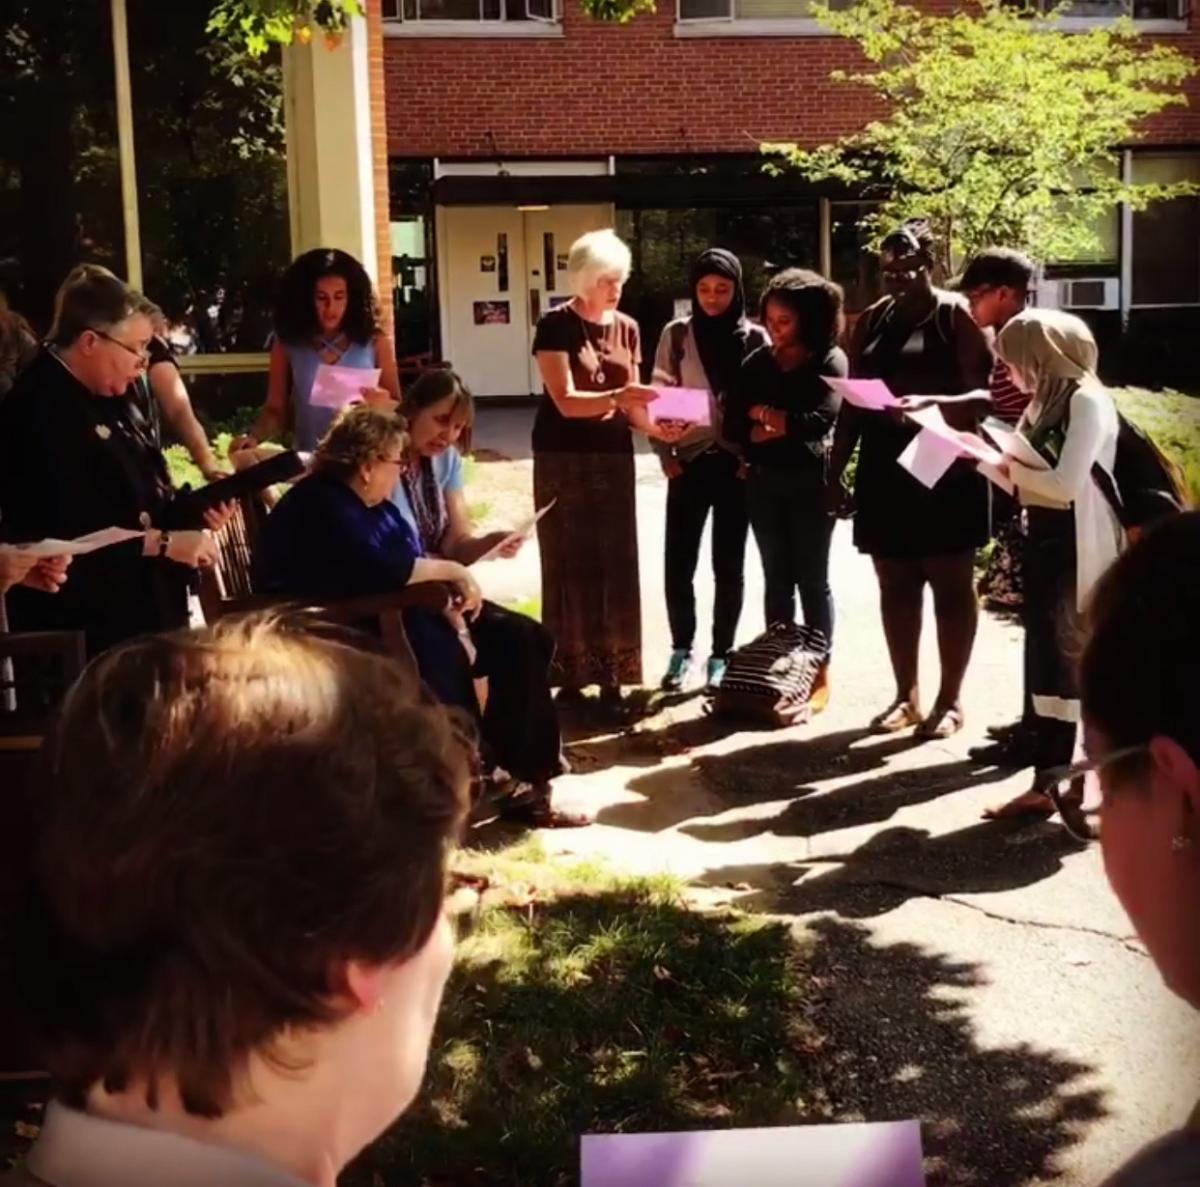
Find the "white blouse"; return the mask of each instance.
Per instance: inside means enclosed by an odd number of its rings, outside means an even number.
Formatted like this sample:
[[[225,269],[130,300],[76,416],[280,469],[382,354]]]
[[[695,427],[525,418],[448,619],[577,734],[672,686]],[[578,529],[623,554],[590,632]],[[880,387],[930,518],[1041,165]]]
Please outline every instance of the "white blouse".
[[[1114,470],[1119,423],[1116,407],[1109,393],[1097,383],[1083,383],[1070,399],[1067,430],[1057,466],[1041,470],[1012,460],[1009,472],[1023,505],[1061,509],[1074,508],[1077,555],[1077,605],[1081,610],[1098,579],[1117,558],[1123,545],[1123,529],[1112,507],[1091,475],[1096,462],[1111,476]],[[1036,399],[1023,416],[1019,429],[1025,429],[1041,413],[1041,405]]]

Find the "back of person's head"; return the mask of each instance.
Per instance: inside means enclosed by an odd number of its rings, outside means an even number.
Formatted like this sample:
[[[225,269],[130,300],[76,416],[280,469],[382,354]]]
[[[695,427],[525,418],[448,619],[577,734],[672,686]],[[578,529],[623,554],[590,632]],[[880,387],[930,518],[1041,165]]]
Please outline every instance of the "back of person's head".
[[[471,744],[466,728],[391,659],[271,618],[252,618],[200,631],[142,638],[95,659],[66,699],[43,753],[43,769],[33,797],[27,898],[12,927],[11,949],[17,981],[61,1100],[79,1107],[89,1089],[140,1093],[151,1108],[168,1090],[188,1113],[212,1118],[247,1100],[243,1073],[251,1059],[284,1058],[299,1035],[332,1032],[357,1011],[345,982],[356,962],[399,971],[423,961],[434,930],[448,947],[443,914],[447,862],[464,817]],[[403,1050],[409,1034],[392,1034],[379,1059],[421,1079],[428,1033]],[[286,1074],[303,1079],[308,1067],[292,1066]]]
[[[1123,553],[1094,589],[1089,610],[1090,634],[1080,668],[1082,711],[1088,755],[1101,764],[1098,777],[1102,793],[1100,838],[1106,874],[1167,986],[1195,1007],[1200,1009],[1200,931],[1196,926],[1196,904],[1200,894],[1200,703],[1195,692],[1200,665],[1200,512],[1188,512],[1157,524]]]
[[[996,337],[996,354],[1009,366],[1014,378],[1033,394],[1041,384],[1063,381],[1081,381],[1095,377],[1098,364],[1098,347],[1089,326],[1077,316],[1060,310],[1044,309],[1027,309],[1008,322]]]
[[[108,269],[96,264],[82,264],[72,270],[60,286],[55,299],[54,318],[48,339],[52,345],[62,348],[70,347],[87,329],[108,331],[131,316],[140,313],[145,299]]]
[[[809,354],[819,359],[824,358],[835,345],[842,331],[844,294],[840,286],[816,272],[798,268],[788,268],[775,274],[764,288],[760,303],[760,315],[765,320],[768,304],[773,301],[781,303],[791,311],[797,322],[799,338]]]
[[[1145,744],[1158,734],[1174,738],[1200,766],[1200,699],[1196,694],[1200,655],[1200,512],[1189,512],[1163,521],[1122,554],[1093,591],[1089,612],[1090,632],[1081,670],[1083,713],[1088,724],[1099,727],[1115,749]]]
[[[347,481],[359,472],[362,467],[392,452],[403,452],[409,444],[405,418],[394,412],[364,404],[355,404],[342,410],[317,445],[310,464],[310,473],[332,477]]]
[[[315,304],[317,282],[327,277],[337,277],[345,282],[347,292],[346,311],[339,330],[352,341],[364,345],[373,341],[380,331],[379,311],[371,280],[364,267],[355,257],[339,249],[319,248],[300,254],[285,271],[278,287],[274,311],[273,329],[280,341],[289,344],[308,343],[322,331]]]
[[[956,287],[960,291],[966,293],[986,287],[1009,287],[1021,293],[1028,293],[1036,272],[1036,266],[1029,257],[1015,250],[1001,247],[991,247],[976,253],[969,261],[958,280]]]

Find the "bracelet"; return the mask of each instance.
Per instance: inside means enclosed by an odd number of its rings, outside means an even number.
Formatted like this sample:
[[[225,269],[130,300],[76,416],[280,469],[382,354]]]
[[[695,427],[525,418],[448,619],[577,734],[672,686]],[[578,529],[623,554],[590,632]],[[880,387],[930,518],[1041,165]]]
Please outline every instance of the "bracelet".
[[[160,534],[160,538],[157,555],[161,558],[166,557],[170,542],[170,533],[164,529]]]

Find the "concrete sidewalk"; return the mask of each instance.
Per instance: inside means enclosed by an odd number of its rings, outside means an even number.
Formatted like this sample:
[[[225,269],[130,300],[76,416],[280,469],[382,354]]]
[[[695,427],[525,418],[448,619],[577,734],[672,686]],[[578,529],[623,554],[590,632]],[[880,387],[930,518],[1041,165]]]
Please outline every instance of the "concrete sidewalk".
[[[972,767],[965,756],[989,723],[1014,717],[1020,702],[1019,632],[994,616],[984,614],[965,694],[968,729],[944,744],[867,736],[862,727],[893,693],[873,574],[842,524],[835,537],[832,571],[838,618],[832,704],[812,725],[765,733],[733,732],[702,713],[698,697],[667,707],[627,731],[579,728],[569,751],[578,772],[559,781],[561,798],[600,811],[593,828],[543,834],[550,851],[604,857],[632,871],[671,871],[691,883],[698,902],[728,902],[790,917],[824,975],[816,1010],[838,1053],[829,1095],[844,1118],[922,1117],[932,1183],[1005,1187],[1053,1181],[1068,1187],[1096,1184],[1139,1146],[1185,1119],[1200,1086],[1200,1034],[1193,1013],[1167,993],[1106,884],[1097,847],[1079,848],[1053,823],[984,824],[979,811],[1021,788],[1028,777]],[[662,596],[662,546],[666,483],[652,454],[638,457],[638,521],[646,682],[656,682],[670,648]],[[479,489],[529,490],[528,410],[482,411],[476,445],[523,460],[479,463]],[[513,560],[480,568],[487,594],[516,601],[539,596],[540,578],[535,544]],[[761,629],[761,571],[751,542],[742,639]],[[937,688],[933,620],[928,612],[922,659],[927,701]],[[711,579],[703,559],[697,581],[701,624],[711,621]],[[502,498],[495,514],[513,514]]]

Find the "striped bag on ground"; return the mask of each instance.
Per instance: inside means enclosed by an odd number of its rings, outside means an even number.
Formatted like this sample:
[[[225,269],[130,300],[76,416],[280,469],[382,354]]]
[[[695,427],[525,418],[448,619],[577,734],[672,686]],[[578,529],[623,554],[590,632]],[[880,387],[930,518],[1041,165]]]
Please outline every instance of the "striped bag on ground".
[[[747,644],[729,654],[727,668],[714,700],[714,712],[735,719],[773,726],[784,726],[806,721],[810,713],[810,701],[819,672],[828,655],[828,644],[822,632],[811,627],[778,623]]]

